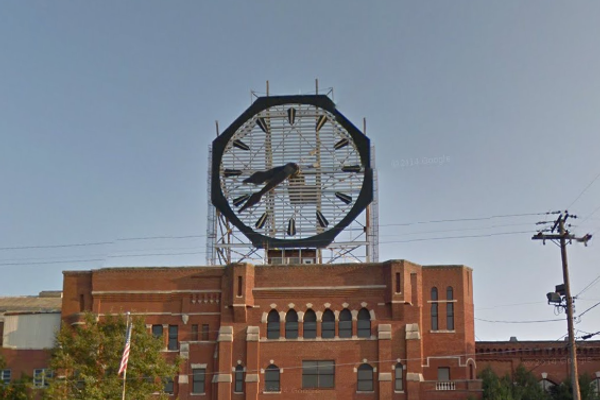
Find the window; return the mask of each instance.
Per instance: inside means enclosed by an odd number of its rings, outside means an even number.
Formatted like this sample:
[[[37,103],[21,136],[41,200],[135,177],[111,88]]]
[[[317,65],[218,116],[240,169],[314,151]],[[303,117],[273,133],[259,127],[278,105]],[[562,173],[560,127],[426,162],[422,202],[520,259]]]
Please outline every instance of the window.
[[[450,381],[450,368],[448,367],[438,367],[438,376],[437,380],[440,381]]]
[[[280,369],[275,365],[271,364],[266,368],[265,373],[265,392],[280,392]]]
[[[243,285],[242,287],[243,281],[243,280],[242,276],[238,276],[238,282],[237,295],[238,297],[242,297],[242,291]]]
[[[161,325],[153,325],[152,328],[152,333],[155,338],[161,338],[163,335],[163,326]]]
[[[403,366],[401,363],[397,363],[395,367],[394,388],[395,391],[403,391]]]
[[[292,309],[287,312],[285,320],[285,339],[298,339],[298,316],[295,310]]]
[[[431,306],[431,329],[433,330],[437,330],[439,329],[438,322],[438,302],[437,304],[438,297],[438,291],[436,287],[431,288],[431,299],[433,302]]]
[[[5,385],[9,385],[11,380],[11,370],[5,369],[7,370],[0,370],[0,383],[2,383]]]
[[[339,318],[339,338],[352,338],[352,317],[351,313],[347,308],[341,311]]]
[[[191,328],[191,340],[194,341],[198,341],[199,339],[198,324],[193,324]]]
[[[401,293],[401,277],[400,273],[396,273],[395,288],[395,292],[397,293]]]
[[[237,365],[235,370],[234,383],[234,392],[238,393],[242,393],[244,392],[243,387],[244,389],[244,369],[241,365]]]
[[[334,314],[331,310],[327,309],[323,314],[322,319],[322,330],[321,334],[322,338],[335,338],[335,318]]]
[[[176,325],[169,325],[168,330],[169,328],[168,346],[168,350],[177,350],[178,348],[178,326]]]
[[[173,378],[167,378],[165,382],[164,388],[164,392],[168,394],[173,394],[174,392],[174,382]]]
[[[363,364],[358,367],[357,374],[357,391],[362,392],[370,392],[374,390],[373,375],[373,368],[368,364]]]
[[[85,299],[84,294],[80,294],[79,304],[80,312],[84,312],[85,310]]]
[[[446,309],[447,315],[447,329],[450,330],[454,330],[454,303],[447,303],[447,311]]]
[[[473,363],[469,363],[469,375],[471,380],[475,379],[474,366],[474,364]]]
[[[315,388],[334,388],[335,374],[334,361],[303,361],[302,366],[302,389]]]
[[[202,327],[202,341],[208,341],[209,339],[209,325],[207,324],[203,324]]]
[[[304,316],[303,333],[303,337],[308,339],[312,339],[316,338],[317,334],[317,330],[316,315],[313,310],[310,309],[306,311]]]
[[[358,330],[357,335],[360,338],[370,338],[371,334],[371,317],[369,311],[365,308],[363,308],[359,311],[358,316],[357,326]]]
[[[267,339],[278,339],[280,336],[280,318],[278,312],[275,310],[271,310],[268,315],[267,320]]]
[[[47,388],[49,385],[49,380],[53,377],[53,373],[51,370],[47,369],[35,369],[33,373],[33,387],[36,388]]]
[[[446,311],[447,319],[446,323],[447,325],[447,330],[454,330],[454,303],[450,302],[448,302],[446,306],[447,310]],[[449,301],[453,300],[453,288],[449,286],[448,288],[447,286],[447,291],[446,296]]]
[[[201,394],[205,393],[205,383],[206,369],[203,368],[199,369],[192,369],[192,394]]]
[[[4,321],[0,321],[0,347],[4,346],[3,345],[3,341],[4,325]]]

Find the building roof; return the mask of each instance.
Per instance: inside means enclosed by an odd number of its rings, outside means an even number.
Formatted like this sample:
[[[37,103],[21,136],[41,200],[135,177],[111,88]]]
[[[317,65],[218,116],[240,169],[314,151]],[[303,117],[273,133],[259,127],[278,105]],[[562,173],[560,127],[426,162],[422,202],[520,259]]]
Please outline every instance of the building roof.
[[[62,293],[59,291],[45,291],[36,296],[26,296],[4,297],[0,297],[0,313],[43,313],[60,312],[62,305]]]

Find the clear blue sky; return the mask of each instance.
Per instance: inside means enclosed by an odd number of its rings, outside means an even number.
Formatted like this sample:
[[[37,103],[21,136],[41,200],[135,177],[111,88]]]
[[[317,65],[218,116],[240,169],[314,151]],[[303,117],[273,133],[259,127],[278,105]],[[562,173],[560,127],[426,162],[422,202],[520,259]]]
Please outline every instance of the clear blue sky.
[[[366,116],[368,132],[377,148],[381,224],[388,224],[540,212],[568,208],[582,217],[573,231],[579,235],[600,229],[600,191],[599,178],[572,204],[600,172],[600,3],[545,1],[448,2],[270,1],[191,1],[169,2],[144,0],[90,2],[2,1],[0,11],[0,295],[34,294],[43,289],[61,289],[63,270],[139,265],[202,265],[205,261],[205,238],[124,241],[118,239],[135,237],[205,235],[207,202],[207,148],[215,135],[214,120],[225,127],[250,104],[250,90],[263,91],[268,79],[275,94],[309,93],[318,77],[321,87],[334,87],[337,107],[357,125]],[[466,264],[474,269],[477,319],[525,321],[556,318],[544,295],[561,280],[559,248],[530,240],[540,216],[460,222],[381,227],[381,259],[404,258],[420,264]],[[477,321],[476,334],[479,339],[556,339],[566,332],[566,323],[505,324]],[[575,294],[599,274],[600,232],[587,248],[577,244],[568,248]],[[576,328],[592,332],[600,330],[600,306],[586,314]],[[600,301],[600,284],[585,292],[577,302],[578,313]],[[11,247],[70,244],[109,241],[102,246],[7,250]],[[409,241],[413,239],[504,233],[512,234],[473,238]],[[424,158],[444,157],[444,164],[407,166]],[[165,256],[138,256],[159,253],[197,253]]]

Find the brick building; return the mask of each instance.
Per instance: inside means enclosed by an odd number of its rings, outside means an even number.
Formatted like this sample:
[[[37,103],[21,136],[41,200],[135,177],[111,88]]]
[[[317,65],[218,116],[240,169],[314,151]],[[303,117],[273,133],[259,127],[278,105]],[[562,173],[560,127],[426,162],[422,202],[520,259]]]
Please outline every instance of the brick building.
[[[148,329],[164,339],[166,357],[178,354],[183,358],[179,375],[170,389],[180,399],[190,399],[202,395],[210,399],[269,399],[278,394],[284,399],[465,399],[470,395],[481,397],[481,382],[476,379],[472,275],[472,269],[462,266],[420,266],[402,259],[374,264],[257,266],[242,264],[223,267],[137,268],[112,268],[88,271],[64,271],[62,319],[67,323],[77,322],[83,311],[91,311],[100,315],[130,311],[145,318]]]
[[[567,341],[518,341],[514,339],[506,342],[493,342],[483,341],[475,343],[479,370],[490,366],[500,377],[507,374],[512,375],[518,366],[522,364],[528,370],[534,373],[541,385],[547,389],[564,381],[570,374],[570,368],[569,349]],[[593,379],[592,385],[596,393],[600,393],[600,341],[577,341],[578,372],[580,375],[587,374]]]
[[[55,333],[59,329],[61,320],[61,308],[62,300],[60,291],[45,291],[36,296],[0,297],[0,353],[6,362],[6,366],[0,370],[0,381],[6,384],[26,376],[31,378],[33,387],[41,389],[46,386],[47,367],[50,357],[49,349],[53,348]]]

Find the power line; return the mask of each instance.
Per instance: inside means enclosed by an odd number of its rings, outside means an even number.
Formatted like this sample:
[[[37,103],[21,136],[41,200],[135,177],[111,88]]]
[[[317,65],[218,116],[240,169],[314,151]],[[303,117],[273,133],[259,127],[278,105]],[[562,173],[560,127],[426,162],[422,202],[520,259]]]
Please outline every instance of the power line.
[[[583,195],[593,184],[599,177],[600,179],[600,173],[598,173],[594,179],[589,183],[573,201],[567,208],[567,209],[572,207],[571,206],[577,202]]]
[[[560,321],[564,321],[564,319],[541,320],[525,321],[514,321],[494,320],[489,320],[477,318],[473,318],[476,320],[484,322],[493,323],[498,323],[517,324],[536,323],[555,322]]]
[[[543,212],[541,213],[529,213],[513,214],[495,215],[487,217],[466,218],[437,220],[421,221],[405,223],[400,223],[380,224],[379,227],[392,226],[405,226],[422,224],[439,223],[457,222],[476,221],[489,220],[501,218],[511,218],[516,217],[535,216],[555,214],[558,212]]]
[[[580,314],[579,314],[578,318],[580,318],[588,312],[599,305],[600,305],[600,302],[599,302],[594,305],[590,307]]]

